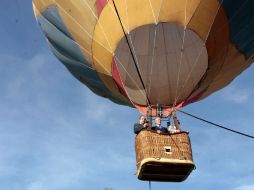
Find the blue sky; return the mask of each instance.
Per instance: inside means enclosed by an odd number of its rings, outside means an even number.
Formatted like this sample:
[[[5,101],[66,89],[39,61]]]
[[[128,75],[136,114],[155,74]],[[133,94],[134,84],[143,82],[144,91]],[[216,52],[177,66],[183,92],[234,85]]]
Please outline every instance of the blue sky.
[[[148,183],[136,180],[135,174],[135,161],[133,124],[137,119],[139,114],[136,110],[118,105],[95,95],[72,76],[58,60],[53,56],[46,43],[45,39],[34,18],[30,0],[2,0],[0,8],[0,127],[0,189],[7,190],[102,190],[106,187],[111,187],[115,190],[133,190],[148,189]],[[184,183],[152,183],[152,189],[168,190],[170,189],[179,190],[191,189],[196,190],[212,190],[216,189],[227,190],[254,190],[254,141],[250,139],[221,130],[195,120],[179,113],[182,127],[190,132],[194,158],[197,168]],[[253,81],[254,66],[244,72],[227,87],[200,102],[187,106],[184,110],[237,130],[254,135],[254,102],[252,98],[254,94]]]

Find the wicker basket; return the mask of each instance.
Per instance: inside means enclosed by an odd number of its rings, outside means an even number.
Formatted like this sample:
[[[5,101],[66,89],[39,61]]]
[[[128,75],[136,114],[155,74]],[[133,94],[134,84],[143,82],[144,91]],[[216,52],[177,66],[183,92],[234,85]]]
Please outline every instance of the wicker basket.
[[[143,130],[136,137],[136,154],[137,170],[137,174],[138,178],[142,180],[157,181],[170,181],[179,182],[185,180],[194,168],[195,166],[193,162],[191,146],[189,137],[187,132],[181,132],[173,134],[159,134],[153,131]]]

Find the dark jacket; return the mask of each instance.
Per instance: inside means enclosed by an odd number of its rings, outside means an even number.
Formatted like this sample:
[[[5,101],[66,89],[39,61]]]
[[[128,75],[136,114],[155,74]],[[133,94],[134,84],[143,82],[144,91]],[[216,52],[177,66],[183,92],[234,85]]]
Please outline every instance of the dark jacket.
[[[162,127],[154,126],[150,129],[157,131],[158,130],[164,133],[168,133],[168,132],[167,128],[160,126]]]
[[[137,123],[136,123],[134,125],[134,133],[137,134],[145,127],[141,124]]]

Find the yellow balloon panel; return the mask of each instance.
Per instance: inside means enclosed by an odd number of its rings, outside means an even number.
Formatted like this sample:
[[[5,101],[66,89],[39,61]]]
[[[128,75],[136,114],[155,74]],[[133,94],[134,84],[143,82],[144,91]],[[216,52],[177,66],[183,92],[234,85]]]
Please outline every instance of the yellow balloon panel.
[[[154,0],[138,0],[140,1],[132,0],[114,0],[122,22],[125,29],[132,30],[140,26],[157,22],[162,22],[177,23],[181,25],[189,24],[188,27],[195,31],[203,40],[205,40],[211,28],[211,26],[218,11],[219,5],[217,0],[205,0],[206,5],[199,0],[160,0],[162,1]],[[119,42],[124,35],[112,1],[109,1],[107,5],[104,8],[99,18],[99,20],[95,28],[94,37],[94,41],[102,46],[108,48],[110,45],[110,51],[114,52]],[[108,58],[102,57],[98,55],[101,50],[96,44],[93,44],[93,52],[97,59],[104,64],[107,71],[111,71],[112,55]],[[108,63],[102,60],[111,60]]]
[[[193,0],[189,1],[185,0],[164,0],[160,1],[156,0],[138,0],[140,1],[132,0],[115,0],[115,4],[125,30],[125,32],[133,30],[138,27],[144,25],[149,24],[153,24],[157,22],[162,22],[177,23],[181,25],[186,25],[191,19],[200,5],[200,0]],[[112,53],[115,52],[116,48],[120,41],[124,37],[124,33],[122,29],[118,18],[112,1],[109,1],[102,11],[100,15],[99,19],[96,25],[94,33],[93,50],[93,54],[97,60],[94,66],[96,70],[105,74],[111,73],[113,55]],[[200,18],[198,22],[195,22],[192,26],[197,34],[201,36],[205,36],[203,33],[207,34],[211,27],[209,20],[215,16],[217,10],[210,10],[205,10],[200,12],[203,14],[203,18]],[[218,4],[216,0],[210,0],[210,4]],[[199,22],[203,22],[207,23],[200,28]],[[105,49],[109,49],[110,53],[105,52]],[[130,42],[132,46],[133,39],[129,39]],[[103,63],[103,66],[99,65]]]
[[[50,6],[55,5],[54,1],[52,0],[33,0],[33,4],[40,13],[42,13],[46,8]]]
[[[205,42],[207,39],[210,31],[215,20],[217,14],[218,14],[220,6],[218,1],[216,0],[202,0],[198,6],[195,10],[195,12],[191,18],[187,27],[191,29],[197,33],[203,40]]]

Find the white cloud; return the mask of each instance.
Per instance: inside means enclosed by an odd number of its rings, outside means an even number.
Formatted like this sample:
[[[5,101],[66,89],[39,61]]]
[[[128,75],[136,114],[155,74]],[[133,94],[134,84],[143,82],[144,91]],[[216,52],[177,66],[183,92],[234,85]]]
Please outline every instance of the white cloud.
[[[242,185],[238,187],[237,187],[233,190],[254,190],[254,184],[252,185]]]
[[[222,91],[222,97],[227,101],[229,101],[239,104],[247,102],[251,97],[253,93],[253,91],[249,89],[239,87],[235,86],[231,86]]]
[[[16,178],[22,180],[26,179],[26,184],[19,184],[19,189],[34,190],[73,189],[75,185],[86,184],[96,184],[96,180],[98,175],[104,176],[99,180],[106,185],[106,180],[110,180],[111,176],[123,172],[130,171],[133,175],[135,166],[134,156],[130,156],[127,150],[125,150],[127,143],[133,149],[132,143],[125,132],[131,133],[126,125],[124,110],[121,106],[115,105],[107,99],[100,98],[91,92],[68,73],[64,67],[59,71],[60,63],[53,63],[55,60],[43,54],[39,54],[27,60],[11,56],[5,56],[4,60],[8,63],[9,69],[0,65],[0,74],[5,72],[4,79],[9,82],[0,82],[0,86],[6,90],[0,93],[1,102],[0,113],[0,151],[5,153],[0,156],[0,176],[6,180]],[[125,131],[120,136],[119,131]],[[132,165],[131,169],[125,165]]]
[[[116,105],[108,100],[97,96],[80,83],[58,63],[52,63],[57,60],[40,53],[29,60],[11,57],[4,59],[10,62],[19,62],[20,66],[16,68],[17,64],[3,70],[0,64],[0,73],[4,74],[4,80],[9,81],[0,84],[6,91],[0,92],[1,101],[0,114],[0,152],[4,152],[0,157],[0,176],[5,182],[9,179],[17,184],[17,189],[36,190],[81,189],[97,189],[104,186],[120,186],[115,189],[124,189],[125,185],[131,183],[135,186],[142,183],[138,181],[134,175],[135,171],[135,161],[134,138],[132,131],[132,125],[137,116],[134,109]],[[247,166],[236,167],[242,157],[237,150],[241,150],[243,143],[235,143],[234,139],[239,137],[224,134],[219,130],[208,128],[193,134],[193,143],[197,167],[197,171],[192,174],[189,180],[196,184],[201,178],[204,183],[211,184],[223,178],[235,181],[235,176],[246,172],[250,173],[250,164],[251,156],[246,157]],[[251,150],[252,145],[244,146],[246,150]],[[222,160],[217,157],[225,153]],[[6,189],[4,185],[0,185],[0,189]],[[239,190],[251,190],[249,189],[235,189]],[[217,146],[219,138],[220,146]],[[123,180],[125,176],[127,180]]]
[[[48,188],[46,188],[44,183],[43,185],[43,183],[39,181],[34,181],[36,182],[32,182],[31,185],[30,183],[27,189],[28,190],[45,190]]]

